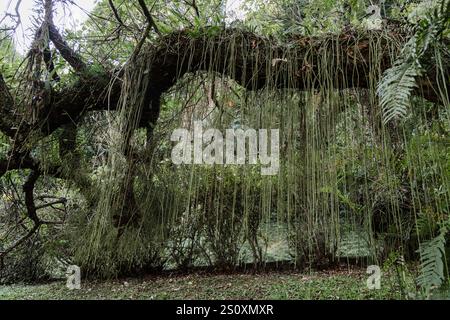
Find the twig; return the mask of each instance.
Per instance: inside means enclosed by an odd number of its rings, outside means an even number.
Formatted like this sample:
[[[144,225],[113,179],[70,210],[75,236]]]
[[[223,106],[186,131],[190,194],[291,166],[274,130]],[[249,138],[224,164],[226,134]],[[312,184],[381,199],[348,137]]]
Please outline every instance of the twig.
[[[200,14],[199,9],[196,3],[196,0],[192,0],[192,2],[185,1],[185,3],[189,6],[191,6],[194,10],[197,17],[200,17]]]
[[[108,0],[109,5],[116,19],[119,23],[120,25],[125,27],[125,26],[118,12],[116,6],[115,8],[114,4],[112,0]]]
[[[53,202],[48,203],[37,206],[36,205],[36,210],[45,209],[43,208],[52,207],[53,205],[60,204],[64,204],[68,201],[66,200],[68,199],[62,198],[61,199],[53,201]]]
[[[6,18],[6,17],[10,17],[15,20],[15,26],[14,26],[10,28],[1,29],[5,31],[16,30],[21,23],[21,18],[19,12],[19,10],[22,0],[18,0],[18,3],[17,1],[14,11],[15,9],[15,14],[5,13],[4,17],[0,20],[0,24],[1,26]]]
[[[35,224],[31,230],[24,236],[17,241],[7,249],[5,250],[0,252],[0,258],[2,258],[12,251],[17,247],[27,240],[29,238],[38,230],[40,226],[39,224]]]
[[[140,51],[144,43],[149,34],[152,27],[150,24],[148,24],[140,40],[136,46],[131,57],[130,56],[130,61],[132,61],[136,58]]]
[[[154,20],[149,11],[144,1],[145,0],[138,0],[138,2],[142,9],[145,16],[146,17],[149,24],[154,29],[157,34],[161,36],[162,35],[154,21]]]

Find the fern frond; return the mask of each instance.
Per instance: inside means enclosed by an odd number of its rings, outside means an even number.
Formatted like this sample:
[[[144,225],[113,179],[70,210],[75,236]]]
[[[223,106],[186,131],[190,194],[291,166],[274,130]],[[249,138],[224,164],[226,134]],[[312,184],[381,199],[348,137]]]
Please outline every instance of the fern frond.
[[[416,86],[416,77],[420,75],[420,67],[416,61],[404,61],[394,65],[394,66],[385,71],[384,75],[378,87],[377,92],[381,99],[380,101],[383,113],[383,122],[386,123],[397,117],[401,118],[406,116],[410,103],[410,99],[412,92]]]
[[[416,78],[421,74],[422,70],[421,63],[427,64],[426,57],[426,53],[429,49],[439,44],[443,35],[449,24],[448,13],[450,6],[450,1],[446,0],[442,0],[439,2],[437,1],[428,9],[429,13],[417,23],[417,29],[414,36],[406,43],[401,53],[399,58],[392,67],[386,70],[378,86],[377,92],[381,99],[381,103],[383,115],[383,121],[385,124],[394,118],[399,117],[403,117],[406,115],[412,92],[416,86]]]
[[[424,212],[420,212],[417,217],[416,224],[416,230],[419,237],[424,239],[425,238],[429,238],[431,234],[432,235],[433,235],[435,231],[439,229],[439,222],[436,216],[430,213]]]
[[[445,278],[444,271],[444,263],[445,237],[447,230],[446,228],[442,228],[440,233],[437,237],[423,243],[418,251],[420,253],[421,261],[421,273],[417,279],[418,284],[429,292],[433,288],[437,288],[441,286]]]

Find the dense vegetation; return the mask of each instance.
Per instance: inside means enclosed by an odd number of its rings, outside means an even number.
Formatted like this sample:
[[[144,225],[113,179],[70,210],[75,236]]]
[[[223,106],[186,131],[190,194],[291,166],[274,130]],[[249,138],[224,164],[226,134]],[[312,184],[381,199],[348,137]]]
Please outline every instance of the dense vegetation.
[[[244,1],[238,14],[229,11],[224,1],[100,1],[79,30],[63,30],[54,24],[54,8],[74,6],[71,0],[45,0],[37,6],[35,36],[25,56],[18,54],[13,41],[19,19],[3,19],[0,34],[0,283],[41,280],[60,274],[72,263],[80,266],[84,277],[109,278],[207,266],[228,271],[244,266],[261,269],[275,261],[303,270],[321,270],[343,263],[378,264],[391,273],[401,297],[426,297],[449,288],[450,221],[449,50],[450,0],[386,0],[371,8],[366,0],[298,0]],[[171,134],[175,128],[192,128],[194,120],[224,132],[228,128],[280,129],[280,167],[277,175],[261,176],[261,165],[175,165],[171,160]]]

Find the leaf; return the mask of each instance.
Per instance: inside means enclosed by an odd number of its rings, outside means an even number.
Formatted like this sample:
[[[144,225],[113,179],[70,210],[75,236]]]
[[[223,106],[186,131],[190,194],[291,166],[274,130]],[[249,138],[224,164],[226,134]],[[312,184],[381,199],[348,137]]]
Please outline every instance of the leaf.
[[[386,71],[378,87],[377,92],[381,99],[380,100],[383,112],[383,120],[385,124],[395,118],[402,118],[406,116],[410,103],[410,97],[412,92],[416,86],[416,77],[420,75],[421,68],[416,61],[405,61],[404,62],[398,63]]]
[[[445,278],[444,271],[444,263],[443,259],[445,256],[444,252],[445,248],[445,236],[447,232],[447,228],[441,228],[441,231],[439,235],[431,240],[424,242],[418,251],[420,253],[421,261],[421,273],[417,279],[418,284],[428,292],[434,288],[437,288],[441,286]]]

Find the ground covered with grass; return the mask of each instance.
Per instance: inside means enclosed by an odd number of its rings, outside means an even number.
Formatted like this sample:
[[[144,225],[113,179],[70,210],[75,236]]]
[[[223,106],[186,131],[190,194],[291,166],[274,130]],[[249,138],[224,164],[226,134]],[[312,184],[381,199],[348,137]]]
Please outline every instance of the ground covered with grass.
[[[56,281],[44,284],[0,286],[0,299],[401,299],[402,295],[393,275],[382,276],[381,289],[368,289],[366,282],[368,276],[365,269],[339,269],[327,271],[305,273],[289,272],[247,273],[219,274],[210,273],[180,274],[169,274],[162,276],[149,276],[141,278],[110,280],[112,281],[83,281],[81,290],[69,290],[65,285],[65,281]]]

